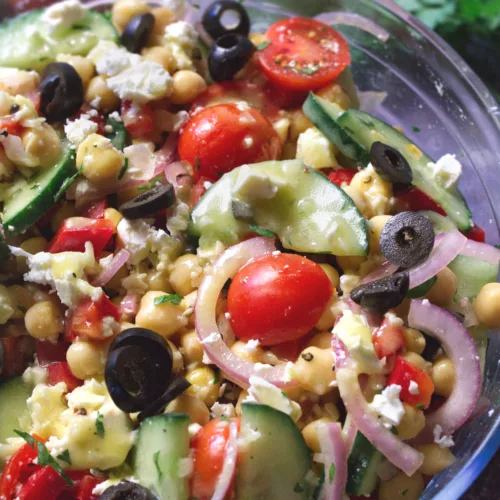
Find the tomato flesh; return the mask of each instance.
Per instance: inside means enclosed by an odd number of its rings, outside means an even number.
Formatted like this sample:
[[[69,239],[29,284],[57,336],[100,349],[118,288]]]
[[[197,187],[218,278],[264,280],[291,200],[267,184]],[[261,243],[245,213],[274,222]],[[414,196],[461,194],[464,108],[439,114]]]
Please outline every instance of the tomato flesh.
[[[340,187],[345,183],[349,185],[355,175],[358,173],[356,169],[341,168],[339,169],[335,169],[328,175],[328,179],[333,183]]]
[[[218,180],[220,176],[243,164],[249,164],[278,159],[281,151],[281,142],[278,135],[269,121],[261,112],[246,105],[238,104],[221,104],[200,110],[193,115],[185,126],[179,138],[178,149],[181,160],[189,162],[193,168],[196,180],[205,177],[212,182]]]
[[[333,292],[332,284],[319,265],[304,257],[293,254],[280,253],[276,255],[268,255],[258,258],[241,268],[234,278],[229,288],[227,308],[230,316],[230,322],[236,336],[243,340],[257,339],[263,345],[273,345],[297,339],[307,334],[319,320]]]
[[[68,488],[68,487],[61,475],[52,467],[46,466],[41,468],[31,476],[26,483],[21,489],[17,498],[17,499],[22,500],[56,499],[62,492]]]
[[[121,115],[125,128],[130,134],[132,138],[141,138],[155,131],[154,114],[153,108],[148,104],[140,105],[127,100],[123,100],[121,106]]]
[[[37,360],[39,364],[43,366],[56,362],[66,361],[66,353],[71,343],[61,340],[56,343],[53,343],[49,341],[36,341],[36,350]]]
[[[89,206],[82,212],[81,216],[85,218],[94,219],[103,219],[105,211],[108,207],[108,203],[106,198],[94,203]]]
[[[478,242],[483,243],[485,242],[486,234],[484,229],[478,226],[474,225],[465,235],[468,239]]]
[[[395,195],[396,199],[403,205],[404,209],[412,211],[430,210],[446,217],[446,212],[430,197],[418,188],[412,188],[409,190]]]
[[[207,185],[206,183],[211,181],[207,177],[201,176],[192,189],[190,195],[190,207],[193,208],[198,202],[207,190],[208,183]]]
[[[375,351],[379,359],[386,358],[394,354],[404,346],[404,339],[402,329],[400,326],[396,326],[389,324],[385,319],[381,326],[374,331],[372,335],[373,344],[374,344]]]
[[[69,364],[65,361],[51,363],[47,367],[47,377],[48,385],[52,386],[58,383],[63,382],[66,384],[68,393],[71,392],[76,388],[83,385],[83,381],[75,377],[70,370]]]
[[[258,53],[258,62],[265,75],[275,84],[284,88],[299,91],[309,91],[327,84],[334,80],[350,64],[351,59],[347,42],[339,33],[326,24],[308,18],[296,17],[278,21],[269,28],[265,36],[270,43]]]

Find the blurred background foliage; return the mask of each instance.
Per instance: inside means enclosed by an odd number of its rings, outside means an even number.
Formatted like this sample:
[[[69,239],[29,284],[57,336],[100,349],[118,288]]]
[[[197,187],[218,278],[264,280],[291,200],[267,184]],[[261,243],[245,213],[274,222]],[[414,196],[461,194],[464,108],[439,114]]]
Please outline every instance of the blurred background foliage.
[[[398,4],[417,17],[440,35],[461,55],[497,96],[500,99],[500,0],[395,0]]]

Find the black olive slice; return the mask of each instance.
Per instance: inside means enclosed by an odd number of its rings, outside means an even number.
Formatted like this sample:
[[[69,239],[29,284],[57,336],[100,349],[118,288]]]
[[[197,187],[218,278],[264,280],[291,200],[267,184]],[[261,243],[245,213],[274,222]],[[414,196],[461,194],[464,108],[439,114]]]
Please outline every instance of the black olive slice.
[[[125,481],[123,481],[115,485],[109,487],[99,496],[99,500],[157,500],[157,496],[153,494],[150,490],[136,483]]]
[[[165,209],[173,205],[176,199],[175,195],[175,191],[173,187],[169,182],[164,184],[160,184],[145,192],[138,195],[132,199],[120,205],[119,210],[125,218],[134,219],[146,217],[154,215],[161,210]]]
[[[407,271],[403,271],[387,277],[365,284],[359,286],[353,289],[350,294],[351,299],[356,303],[367,309],[381,313],[385,313],[389,309],[396,307],[403,301],[408,291],[409,285],[409,275]]]
[[[370,154],[371,163],[376,171],[385,179],[393,184],[396,189],[402,189],[411,185],[413,178],[413,174],[408,162],[399,151],[381,142],[374,142],[371,147]]]
[[[215,40],[225,34],[238,34],[247,37],[250,31],[250,19],[244,7],[239,2],[226,0],[218,1],[211,4],[204,13],[202,19],[202,25],[206,32]]]
[[[227,34],[217,39],[213,45],[208,57],[208,66],[210,74],[213,80],[217,82],[231,80],[236,73],[242,69],[254,53],[256,49],[252,42],[247,37],[237,34]]]
[[[252,206],[244,202],[237,200],[231,200],[231,208],[232,214],[235,219],[250,222],[254,222],[254,212]]]
[[[425,216],[415,212],[401,212],[388,220],[381,233],[380,240],[380,247],[383,254],[388,261],[399,266],[410,268],[418,265],[425,261],[429,256],[433,248],[434,244],[435,235],[432,224]]]
[[[155,19],[151,13],[146,13],[135,16],[131,19],[126,26],[121,37],[121,43],[129,52],[138,53],[146,46],[149,37],[153,30]]]
[[[39,87],[41,100],[40,106],[43,113],[49,122],[58,121],[62,121],[72,116],[79,110],[83,103],[84,99],[84,92],[82,80],[76,70],[69,64],[61,62],[47,64],[42,76],[41,82]]]

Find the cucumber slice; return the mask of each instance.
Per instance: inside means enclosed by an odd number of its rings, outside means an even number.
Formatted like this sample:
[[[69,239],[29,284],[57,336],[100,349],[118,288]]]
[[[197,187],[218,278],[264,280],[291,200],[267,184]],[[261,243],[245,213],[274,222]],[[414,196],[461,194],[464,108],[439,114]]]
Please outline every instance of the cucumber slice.
[[[347,494],[359,496],[364,495],[369,495],[375,490],[378,480],[378,476],[376,470],[382,459],[383,455],[367,440],[365,436],[358,431],[350,454],[348,458],[348,478],[346,488]]]
[[[421,284],[411,289],[407,292],[406,297],[410,299],[414,299],[422,297],[428,293],[437,280],[437,276],[433,276],[433,277]]]
[[[346,111],[334,103],[332,103],[310,92],[307,98],[303,105],[303,110],[308,119],[315,125],[330,142],[337,146],[342,154],[354,162],[354,167],[365,167],[370,161],[370,157],[368,151],[360,144],[341,126],[336,122]]]
[[[232,210],[232,200],[239,200],[251,206],[256,225],[278,235],[284,247],[303,252],[356,256],[367,255],[369,244],[366,222],[346,193],[321,174],[304,166],[301,160],[267,162],[242,166],[225,175],[208,190],[195,207],[191,215],[190,234],[200,237],[200,248],[210,248],[219,241],[228,246],[237,243],[245,235],[251,232],[248,222],[236,220]]]
[[[425,193],[441,206],[451,219],[463,231],[468,231],[472,226],[471,214],[464,199],[458,190],[447,190],[438,184],[433,176],[433,169],[429,164],[433,161],[409,140],[408,138],[386,123],[366,113],[351,109],[342,114],[337,120],[337,125],[342,127],[350,136],[368,152],[375,141],[380,141],[393,147],[402,153],[409,163],[413,173],[413,185]]]
[[[311,460],[309,451],[301,433],[293,421],[288,415],[269,406],[249,403],[243,403],[242,408],[242,418],[239,439],[239,462],[235,485],[235,500],[265,499],[282,500],[295,500],[311,498],[314,487],[307,478],[311,473]]]
[[[4,443],[7,438],[15,436],[14,429],[24,428],[20,420],[28,415],[27,400],[31,395],[31,388],[23,381],[22,377],[16,377],[0,384],[0,405],[2,409],[0,412],[0,443]]]
[[[189,435],[188,431],[189,417],[184,414],[169,413],[148,418],[143,421],[138,431],[138,437],[133,459],[134,465],[133,475],[138,479],[140,484],[153,490],[158,496],[160,500],[188,500],[189,494],[188,476],[180,477],[181,460],[189,457]]]
[[[107,118],[106,126],[112,126],[112,131],[105,134],[107,138],[111,140],[112,145],[118,150],[123,151],[126,144],[127,138],[127,132],[123,123],[118,121],[111,118]]]
[[[436,236],[442,233],[446,232],[450,232],[456,230],[457,228],[456,224],[446,217],[433,211],[420,211],[419,213],[425,216],[431,223],[433,227]]]
[[[5,232],[13,235],[22,233],[32,225],[52,207],[56,201],[56,197],[64,186],[64,182],[75,173],[75,150],[64,140],[62,146],[62,153],[59,161],[52,167],[34,176],[8,199],[5,201],[2,218]]]
[[[45,24],[41,19],[44,9],[31,11],[3,22],[0,26],[0,66],[16,67],[22,69],[31,69],[40,70],[49,63],[55,60],[57,55],[62,53],[85,56],[100,40],[118,41],[118,34],[110,21],[97,11],[89,10],[84,18],[70,29],[59,33],[50,34]]]

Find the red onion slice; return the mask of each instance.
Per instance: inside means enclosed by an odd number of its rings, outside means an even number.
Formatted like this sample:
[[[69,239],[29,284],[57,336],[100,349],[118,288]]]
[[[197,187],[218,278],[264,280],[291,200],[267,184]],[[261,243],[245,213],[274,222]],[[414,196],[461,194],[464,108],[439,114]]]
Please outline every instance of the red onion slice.
[[[358,430],[352,418],[349,413],[346,416],[346,417],[342,431],[344,438],[346,444],[347,452],[350,453]]]
[[[258,365],[243,359],[232,352],[222,339],[216,320],[216,304],[221,291],[228,279],[232,279],[241,267],[253,258],[272,253],[276,249],[273,239],[260,237],[250,239],[229,248],[219,257],[212,268],[212,273],[204,278],[198,291],[195,309],[195,323],[198,336],[209,359],[223,371],[228,379],[244,387],[248,387],[250,376],[258,376],[279,387],[294,387],[297,383],[287,377],[286,364],[281,364],[274,367],[270,365]]]
[[[175,161],[177,157],[178,134],[174,132],[171,132],[162,147],[155,153],[155,176],[165,171],[166,166]]]
[[[114,255],[110,262],[106,267],[100,274],[96,276],[92,283],[96,287],[101,287],[110,281],[110,280],[118,271],[128,260],[131,254],[125,249],[121,249],[116,255]]]
[[[164,171],[165,172],[165,176],[168,182],[173,185],[176,193],[188,183],[192,183],[192,178],[187,169],[183,161],[177,161],[167,165]]]
[[[132,293],[128,293],[122,300],[119,307],[121,315],[130,320],[134,318],[137,314],[139,310],[140,302],[140,298],[138,294]]]
[[[358,374],[354,367],[344,343],[334,335],[332,341],[332,346],[335,357],[336,377],[341,397],[348,412],[353,420],[354,424],[363,435],[392,463],[410,476],[417,471],[423,462],[423,455],[407,444],[400,440],[388,429],[381,424],[363,396],[358,379]]]
[[[424,429],[414,441],[420,442],[433,442],[433,430],[436,425],[440,425],[445,435],[451,435],[465,423],[475,409],[481,390],[481,377],[480,360],[474,340],[458,319],[454,317],[451,313],[432,304],[426,300],[412,300],[408,316],[408,323],[410,327],[420,330],[438,339],[442,345],[446,353],[454,363],[456,376],[456,381],[452,392],[440,408],[426,415],[426,425]]]
[[[320,495],[320,500],[343,500],[345,495],[345,491],[347,479],[347,461],[348,451],[342,435],[342,430],[340,424],[335,422],[322,424],[317,427],[317,432],[321,446],[321,455],[323,456],[325,469],[325,476],[323,486]]]
[[[460,252],[460,255],[468,256],[469,257],[473,257],[486,262],[492,265],[498,265],[500,262],[500,249],[488,244],[484,243],[477,242],[472,240],[468,240]]]
[[[224,500],[228,496],[236,470],[238,451],[238,445],[237,441],[238,435],[238,425],[236,421],[231,421],[230,423],[229,436],[225,450],[224,462],[222,470],[217,482],[215,490],[211,500]]]
[[[387,261],[382,264],[382,265],[372,272],[367,275],[361,280],[360,284],[365,284],[389,276],[393,274],[398,270],[398,266]]]
[[[414,288],[434,277],[437,273],[449,265],[461,251],[468,240],[457,230],[447,233],[443,233],[436,238],[435,246],[429,258],[422,264],[410,270],[410,289]]]

